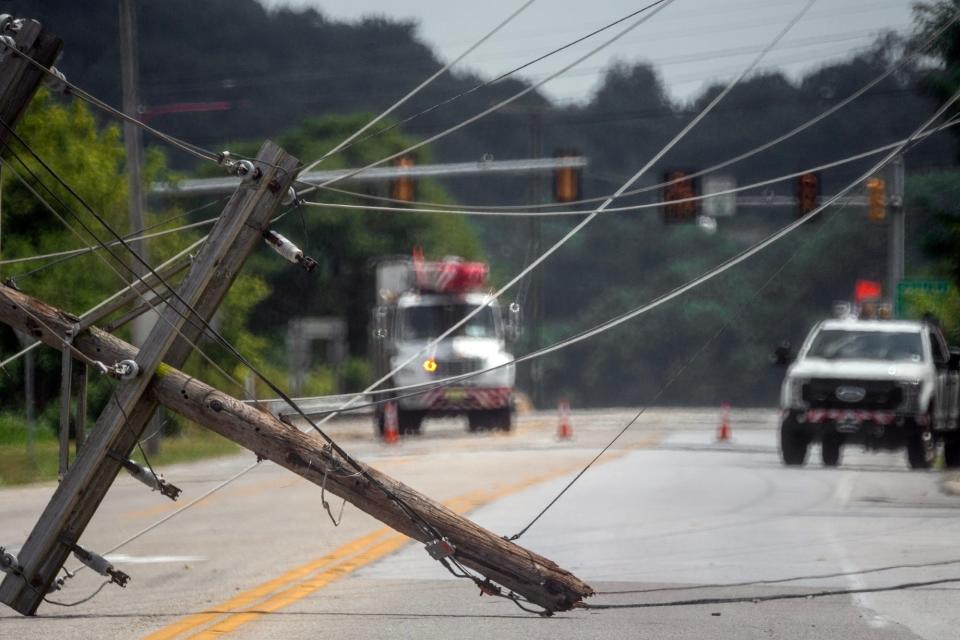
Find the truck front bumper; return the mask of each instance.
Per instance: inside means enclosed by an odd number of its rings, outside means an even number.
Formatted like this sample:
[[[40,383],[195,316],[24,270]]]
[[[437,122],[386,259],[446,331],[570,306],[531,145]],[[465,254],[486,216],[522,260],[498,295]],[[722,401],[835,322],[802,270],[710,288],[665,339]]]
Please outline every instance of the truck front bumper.
[[[512,405],[512,387],[495,387],[491,388],[477,387],[439,387],[419,395],[403,399],[399,402],[403,408],[455,413],[476,410],[508,408]]]
[[[822,440],[824,436],[840,436],[845,443],[862,444],[870,448],[896,449],[904,445],[906,437],[921,430],[929,429],[929,418],[925,415],[905,414],[891,411],[846,409],[797,409],[782,411],[781,423],[783,428],[796,430],[804,434],[812,441]]]

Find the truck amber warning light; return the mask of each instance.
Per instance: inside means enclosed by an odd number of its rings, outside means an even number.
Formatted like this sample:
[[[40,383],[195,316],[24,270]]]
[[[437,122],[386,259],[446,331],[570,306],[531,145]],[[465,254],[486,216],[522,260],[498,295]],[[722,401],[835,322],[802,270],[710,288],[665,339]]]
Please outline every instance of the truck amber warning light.
[[[431,373],[436,372],[438,366],[436,360],[433,358],[427,358],[423,363],[423,368],[426,372]]]

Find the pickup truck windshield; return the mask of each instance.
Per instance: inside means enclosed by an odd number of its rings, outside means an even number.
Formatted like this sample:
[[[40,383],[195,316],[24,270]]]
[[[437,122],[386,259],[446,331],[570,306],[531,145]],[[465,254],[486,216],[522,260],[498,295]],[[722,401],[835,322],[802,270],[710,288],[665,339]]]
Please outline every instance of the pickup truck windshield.
[[[822,330],[816,336],[806,356],[827,359],[849,359],[920,362],[924,359],[920,332],[895,332],[832,330]]]
[[[412,306],[403,308],[401,314],[402,337],[407,340],[434,339],[476,309],[476,305],[462,304],[450,304],[448,305]],[[468,322],[459,328],[451,335],[481,338],[496,338],[496,329],[494,311],[490,306],[484,308]]]

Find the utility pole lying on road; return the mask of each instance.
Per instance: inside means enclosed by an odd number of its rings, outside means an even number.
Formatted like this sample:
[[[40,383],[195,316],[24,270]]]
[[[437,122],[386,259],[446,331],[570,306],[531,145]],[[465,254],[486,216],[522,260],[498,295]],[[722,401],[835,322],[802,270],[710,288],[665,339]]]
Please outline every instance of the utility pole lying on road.
[[[427,544],[430,554],[446,563],[453,560],[483,576],[480,588],[489,593],[500,593],[499,585],[550,612],[567,610],[594,592],[588,585],[550,561],[499,537],[393,479],[348,457],[338,446],[320,441],[277,419],[179,371],[259,238],[269,229],[270,221],[297,174],[297,160],[267,141],[254,161],[241,160],[231,167],[243,178],[174,295],[160,290],[165,308],[140,350],[74,316],[0,284],[0,321],[64,352],[64,411],[68,411],[71,359],[77,352],[101,369],[111,369],[122,378],[71,469],[67,469],[43,513],[0,586],[0,601],[29,616],[35,613],[71,551],[91,566],[97,565],[123,587],[128,577],[77,545],[122,465],[130,469],[128,458],[159,403],[322,486],[400,532]],[[12,46],[49,66],[61,44],[34,21],[15,21],[5,14],[0,19],[0,106],[7,135],[29,101],[43,75],[8,47]],[[146,276],[160,285],[160,277]],[[120,297],[133,303],[133,295]]]
[[[311,435],[304,433],[257,408],[246,404],[170,366],[160,365],[148,389],[148,394],[162,405],[319,485],[400,532],[425,544],[436,542],[382,490],[381,485],[401,499],[422,521],[441,533],[453,545],[452,557],[496,584],[506,588],[551,612],[567,610],[595,592],[591,587],[553,562],[502,538],[375,469],[361,463],[362,474],[332,449]],[[73,316],[7,287],[0,286],[0,321],[28,333],[52,347],[62,350],[62,342],[76,321]],[[72,339],[74,347],[89,357],[111,362],[134,358],[138,352],[133,346],[96,328],[91,328]]]

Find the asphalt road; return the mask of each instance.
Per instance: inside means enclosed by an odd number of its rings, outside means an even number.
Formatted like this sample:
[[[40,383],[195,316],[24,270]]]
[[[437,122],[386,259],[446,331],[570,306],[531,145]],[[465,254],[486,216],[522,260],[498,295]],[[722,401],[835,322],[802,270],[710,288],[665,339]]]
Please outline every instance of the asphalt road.
[[[44,604],[36,618],[24,618],[0,606],[0,638],[319,638],[840,638],[957,638],[960,627],[960,498],[943,492],[941,472],[909,472],[903,454],[870,454],[848,449],[840,469],[822,469],[815,450],[806,469],[786,469],[779,464],[773,411],[733,411],[733,442],[715,443],[716,411],[651,411],[519,541],[577,574],[600,592],[589,604],[616,608],[577,610],[546,619],[526,613],[504,600],[480,596],[471,582],[452,578],[416,544],[410,544],[347,504],[340,527],[334,527],[322,508],[318,488],[268,463],[110,556],[133,579],[125,590],[110,584],[91,601],[69,608]],[[557,442],[553,414],[525,415],[513,435],[468,435],[458,422],[426,423],[424,436],[391,447],[370,441],[368,424],[338,423],[334,430],[345,446],[378,468],[447,503],[499,534],[517,533],[630,417],[628,411],[573,412],[574,439]],[[119,479],[81,542],[94,550],[105,550],[179,507],[126,478]],[[17,550],[52,490],[50,485],[0,491],[0,545]],[[252,455],[164,469],[188,501],[251,463]],[[91,594],[102,581],[87,569],[50,598],[69,603]]]

